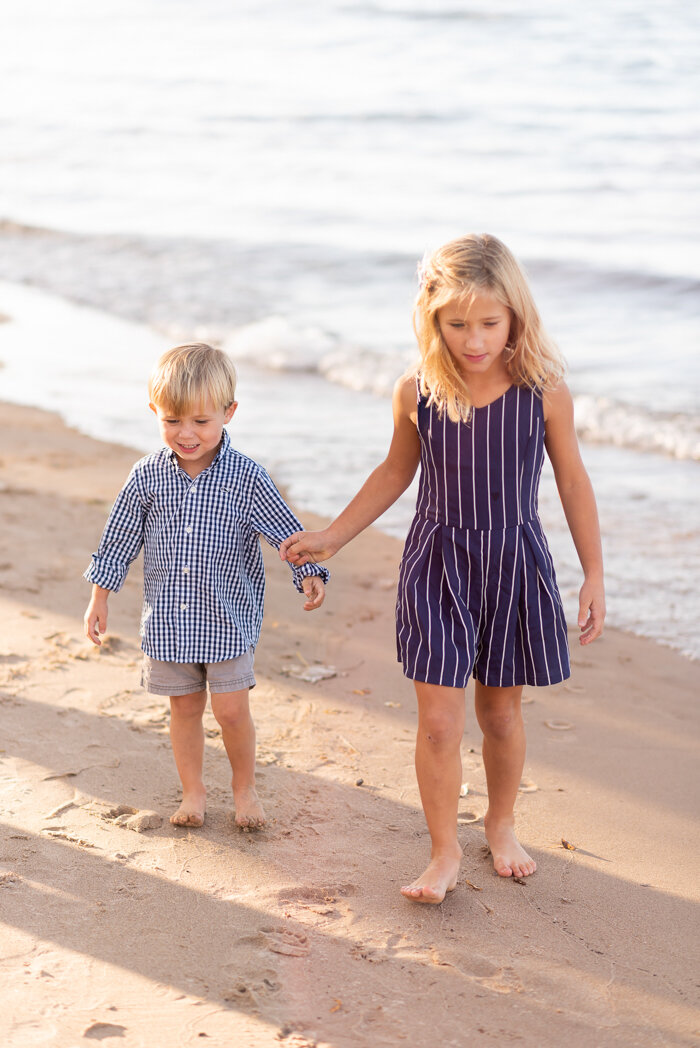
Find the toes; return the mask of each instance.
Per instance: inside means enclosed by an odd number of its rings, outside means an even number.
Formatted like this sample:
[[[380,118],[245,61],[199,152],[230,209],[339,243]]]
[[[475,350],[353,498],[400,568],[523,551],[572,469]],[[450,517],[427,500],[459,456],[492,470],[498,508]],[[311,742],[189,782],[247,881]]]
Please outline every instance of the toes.
[[[171,824],[179,826],[188,826],[198,828],[202,826],[204,821],[204,816],[198,813],[178,811],[170,817]]]

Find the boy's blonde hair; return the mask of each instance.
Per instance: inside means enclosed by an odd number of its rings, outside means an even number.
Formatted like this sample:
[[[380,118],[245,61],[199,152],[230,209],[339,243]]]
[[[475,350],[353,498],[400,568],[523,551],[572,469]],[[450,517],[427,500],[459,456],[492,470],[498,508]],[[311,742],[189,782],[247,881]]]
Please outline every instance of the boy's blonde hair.
[[[478,293],[486,291],[492,294],[511,312],[510,333],[504,356],[505,364],[514,384],[539,391],[554,388],[564,375],[564,362],[555,345],[544,330],[523,270],[507,247],[495,237],[485,234],[469,234],[448,243],[423,259],[419,270],[420,288],[414,307],[413,322],[421,358],[419,369],[421,392],[453,421],[468,420],[471,406],[469,391],[449,352],[440,331],[437,311],[457,298],[467,304]]]
[[[177,414],[184,414],[202,409],[208,400],[217,409],[226,409],[234,402],[237,377],[233,362],[225,353],[204,343],[193,343],[175,347],[167,351],[159,358],[149,378],[148,391],[151,402],[157,406]]]

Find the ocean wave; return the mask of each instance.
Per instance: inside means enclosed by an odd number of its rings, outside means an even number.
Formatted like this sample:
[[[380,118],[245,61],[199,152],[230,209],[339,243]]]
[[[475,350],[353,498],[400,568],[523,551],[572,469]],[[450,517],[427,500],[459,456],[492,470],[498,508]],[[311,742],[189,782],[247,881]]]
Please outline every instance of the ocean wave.
[[[596,397],[582,394],[575,396],[575,415],[577,432],[583,439],[593,443],[612,445],[645,452],[659,453],[683,460],[700,461],[700,422],[696,416],[683,413],[660,412],[603,397]]]
[[[390,397],[396,380],[410,364],[412,356],[410,352],[377,353],[366,347],[348,345],[333,335],[317,327],[303,327],[295,325],[283,317],[273,316],[246,326],[225,339],[223,347],[235,361],[246,361],[261,369],[279,372],[312,372],[320,375],[328,381],[356,392],[368,392],[376,395]]]
[[[356,392],[367,392],[390,398],[396,380],[416,359],[411,351],[378,354],[369,348],[344,344],[330,333],[314,327],[298,327],[282,317],[272,316],[238,330],[224,341],[224,347],[235,361],[246,361],[260,369],[278,372],[303,372],[319,374],[328,381]],[[582,439],[594,443],[665,455],[681,460],[700,461],[700,422],[695,416],[685,413],[664,412],[600,396],[577,394],[575,398],[576,429]]]
[[[33,225],[0,217],[0,278],[25,281],[81,301],[128,315],[130,319],[141,319],[129,305],[143,296],[144,282],[152,306],[157,307],[156,296],[168,297],[160,275],[165,260],[173,283],[172,304],[192,298],[182,294],[182,285],[201,289],[202,275],[230,269],[250,270],[252,278],[264,281],[271,271],[270,260],[274,255],[273,275],[282,282],[307,270],[354,281],[388,277],[411,282],[425,245],[418,245],[413,253],[391,249],[359,251],[348,247],[299,242],[250,244],[226,239],[76,232]],[[655,294],[657,302],[667,304],[669,297],[682,304],[683,310],[696,316],[700,308],[700,279],[693,274],[653,268],[653,259],[644,260],[644,266],[599,264],[587,258],[557,257],[556,247],[547,255],[544,245],[535,246],[521,258],[531,279],[566,296],[621,293],[636,300]],[[218,298],[205,303],[218,316],[226,314],[218,283],[214,289]],[[104,287],[121,292],[115,301],[104,301]],[[67,283],[70,274],[75,274],[77,292]]]

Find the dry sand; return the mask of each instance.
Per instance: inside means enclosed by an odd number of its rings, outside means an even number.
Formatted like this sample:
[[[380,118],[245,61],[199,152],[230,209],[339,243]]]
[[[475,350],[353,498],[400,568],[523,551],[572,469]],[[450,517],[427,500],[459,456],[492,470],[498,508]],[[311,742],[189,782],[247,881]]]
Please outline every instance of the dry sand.
[[[136,564],[123,592],[111,600],[109,641],[100,653],[82,637],[82,619],[90,588],[81,578],[113,498],[137,455],[69,431],[52,415],[4,404],[0,542],[2,847],[0,870],[2,1011],[0,1041],[3,1046],[187,1046],[461,1046],[661,1046],[698,1044],[700,1028],[695,985],[698,967],[697,730],[698,666],[653,643],[611,630],[585,654],[573,641],[573,679],[563,686],[529,691],[526,708],[529,747],[517,827],[540,869],[524,884],[495,877],[484,849],[485,782],[470,694],[463,777],[469,786],[460,817],[465,856],[459,885],[440,908],[410,904],[397,889],[422,869],[429,849],[412,767],[415,713],[412,687],[394,660],[393,603],[400,544],[370,531],[336,557],[325,606],[306,615],[274,551],[269,551],[266,622],[256,661],[259,684],[253,695],[261,794],[272,822],[259,834],[238,832],[232,824],[228,765],[214,719],[207,713],[208,818],[202,831],[175,829],[166,819],[179,800],[164,703],[138,688],[140,569]],[[291,675],[317,663],[337,668],[337,677],[312,684]],[[132,812],[158,812],[163,822],[141,832]]]

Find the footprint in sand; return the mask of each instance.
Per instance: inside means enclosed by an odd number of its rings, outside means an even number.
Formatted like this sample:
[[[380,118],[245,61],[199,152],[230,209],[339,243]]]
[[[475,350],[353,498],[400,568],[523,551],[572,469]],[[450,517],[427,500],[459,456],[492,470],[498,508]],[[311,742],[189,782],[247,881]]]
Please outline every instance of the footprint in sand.
[[[263,1000],[278,993],[280,989],[280,985],[276,978],[276,971],[258,973],[254,979],[236,982],[231,989],[223,994],[223,998],[226,1002],[234,1005],[239,1010],[258,1010]],[[240,967],[236,965],[228,965],[223,967],[225,972],[235,975],[240,975]]]
[[[464,951],[448,948],[434,949],[431,952],[433,963],[439,966],[451,967],[468,977],[478,979],[491,979],[499,973],[498,966],[481,955],[474,953],[465,956]]]
[[[472,954],[465,958],[463,951],[454,950],[448,947],[443,949],[431,951],[433,964],[451,967],[467,978],[472,979],[493,992],[505,995],[514,992],[519,992],[522,988],[522,983],[512,967],[500,967],[487,958],[477,954]]]
[[[310,949],[309,940],[305,934],[284,928],[267,927],[261,929],[261,934],[264,938],[267,947],[270,951],[281,955],[297,957],[308,956]]]

